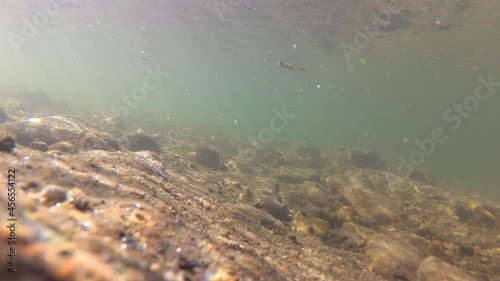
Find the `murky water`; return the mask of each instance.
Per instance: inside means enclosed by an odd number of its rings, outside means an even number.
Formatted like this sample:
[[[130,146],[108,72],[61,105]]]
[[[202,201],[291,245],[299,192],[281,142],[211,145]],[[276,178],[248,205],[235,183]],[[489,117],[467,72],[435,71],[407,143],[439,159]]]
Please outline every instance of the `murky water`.
[[[464,2],[450,1],[438,5],[429,1],[401,2],[391,19],[408,23],[395,22],[390,32],[383,31],[360,35],[370,21],[365,15],[383,10],[378,4],[352,1],[277,1],[268,5],[239,1],[211,1],[201,4],[177,1],[43,1],[49,8],[42,8],[37,0],[0,3],[1,41],[0,92],[4,94],[42,90],[58,101],[66,101],[73,110],[86,113],[101,111],[127,116],[152,112],[164,118],[176,119],[202,127],[211,126],[250,141],[272,146],[280,142],[304,139],[320,148],[327,148],[339,145],[355,146],[376,151],[385,159],[404,169],[409,167],[421,169],[441,180],[466,182],[480,192],[499,196],[500,177],[497,172],[500,161],[499,138],[500,75],[498,49],[500,38],[497,27],[500,22],[500,7],[497,1]],[[276,66],[279,60],[304,68],[306,72],[289,70]]]

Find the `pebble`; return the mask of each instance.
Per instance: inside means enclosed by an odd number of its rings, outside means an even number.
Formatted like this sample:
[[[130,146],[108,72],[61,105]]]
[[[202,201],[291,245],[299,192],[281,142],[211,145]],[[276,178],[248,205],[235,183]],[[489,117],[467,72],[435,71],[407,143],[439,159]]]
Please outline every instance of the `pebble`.
[[[128,139],[127,150],[135,152],[140,151],[150,151],[158,154],[162,153],[162,150],[158,143],[151,137],[143,133],[139,133],[129,136]]]
[[[219,154],[215,149],[208,147],[202,147],[200,148],[196,148],[195,152],[196,154],[196,161],[204,165],[214,169],[219,169],[220,167],[219,158]]]
[[[30,149],[36,150],[40,151],[45,152],[49,150],[49,146],[44,142],[39,141],[35,141],[30,144]]]
[[[478,280],[462,269],[459,268],[446,263],[435,257],[428,257],[422,261],[418,267],[417,274],[417,280],[422,281],[474,281]]]
[[[49,185],[45,187],[44,187],[41,193],[41,197],[43,202],[47,205],[54,205],[54,204],[62,202],[66,200],[66,191],[62,188],[58,186],[54,185]]]

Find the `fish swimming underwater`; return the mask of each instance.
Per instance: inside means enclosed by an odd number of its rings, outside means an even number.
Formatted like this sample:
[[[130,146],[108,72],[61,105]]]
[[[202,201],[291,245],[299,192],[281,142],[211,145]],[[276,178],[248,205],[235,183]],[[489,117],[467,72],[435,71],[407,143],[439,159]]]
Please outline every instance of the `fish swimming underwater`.
[[[292,64],[280,61],[278,61],[277,64],[278,66],[289,70],[296,71],[296,70],[303,71],[305,72],[306,70],[300,67],[293,65]]]
[[[274,149],[268,147],[267,150],[267,155],[265,156],[279,157],[283,157],[283,155],[281,153]]]

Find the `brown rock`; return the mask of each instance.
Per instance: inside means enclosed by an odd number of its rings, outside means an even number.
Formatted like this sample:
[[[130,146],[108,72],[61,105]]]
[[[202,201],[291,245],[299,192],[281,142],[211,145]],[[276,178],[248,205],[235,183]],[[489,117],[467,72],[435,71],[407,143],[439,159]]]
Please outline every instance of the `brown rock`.
[[[378,170],[384,170],[385,168],[385,164],[381,157],[376,153],[372,151],[359,151],[355,150],[351,152],[351,158],[353,165],[359,168],[366,168]]]
[[[304,234],[319,238],[323,240],[327,240],[330,230],[330,226],[327,221],[321,219],[313,216],[305,212],[299,212],[294,216],[293,223],[293,228],[297,231],[304,233]]]
[[[214,149],[210,147],[202,147],[200,148],[196,148],[195,152],[196,154],[196,161],[200,163],[201,164],[214,169],[219,169],[221,166],[219,160],[220,157],[218,152]]]
[[[35,141],[30,144],[30,149],[36,150],[44,152],[48,151],[49,149],[48,145],[45,142]]]
[[[161,148],[154,139],[147,135],[143,133],[138,133],[128,137],[128,139],[127,150],[135,152],[142,151],[150,151],[158,154],[162,152]]]
[[[470,203],[466,205],[460,202],[455,208],[455,213],[461,221],[469,223],[477,224],[482,225],[493,228],[499,226],[499,223],[495,215],[482,206],[475,203]]]
[[[419,264],[417,274],[418,281],[476,281],[478,280],[465,271],[459,268],[446,263],[435,257],[428,257]]]
[[[0,108],[0,123],[8,122],[6,121],[9,119],[6,113]]]
[[[275,176],[279,181],[287,183],[303,183],[306,181],[312,181],[317,182],[321,179],[319,173],[314,170],[310,169],[297,168],[286,166],[282,166],[276,169]]]
[[[42,202],[47,205],[51,205],[62,202],[66,200],[66,190],[59,186],[54,185],[50,185],[43,188],[41,195],[42,201]]]
[[[274,217],[282,221],[290,221],[291,217],[289,213],[287,208],[275,200],[270,196],[259,196],[259,203],[262,205],[262,209],[273,216]]]
[[[49,150],[58,150],[62,152],[69,153],[75,153],[75,147],[72,143],[62,141],[64,142],[59,142],[51,145],[49,146]]]
[[[14,138],[6,134],[0,133],[0,152],[5,152],[12,153],[14,150],[16,146],[16,142],[15,142]]]
[[[368,256],[374,270],[384,277],[389,278],[396,277],[402,280],[415,280],[417,268],[424,256],[422,253],[411,245],[388,235],[380,234],[369,240],[366,246],[366,253]]]
[[[400,217],[397,211],[400,207],[398,203],[388,198],[382,194],[373,191],[369,186],[365,186],[355,174],[349,178],[349,184],[343,185],[339,191],[349,203],[356,213],[365,220],[369,224],[391,224],[400,221]]]

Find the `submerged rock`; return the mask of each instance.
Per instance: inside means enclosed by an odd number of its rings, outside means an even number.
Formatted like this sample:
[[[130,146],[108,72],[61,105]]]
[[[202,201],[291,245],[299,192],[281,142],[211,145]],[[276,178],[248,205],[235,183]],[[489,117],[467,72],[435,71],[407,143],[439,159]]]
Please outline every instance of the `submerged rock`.
[[[73,143],[62,141],[64,142],[59,142],[51,145],[49,146],[49,150],[57,150],[62,152],[69,153],[71,154],[76,152],[74,144],[71,144]]]
[[[276,159],[277,166],[291,166],[307,168],[319,168],[321,165],[321,155],[320,151],[310,144],[304,141],[300,141],[287,145],[280,146],[280,150],[279,150],[282,155]]]
[[[381,157],[376,153],[372,151],[359,151],[355,150],[351,152],[351,158],[353,165],[359,168],[368,168],[370,169],[381,170],[385,169],[385,164]]]
[[[438,242],[431,241],[423,238],[414,234],[410,234],[404,236],[408,242],[427,256],[434,256],[446,261],[451,261],[451,260],[450,256],[446,253],[441,245],[440,246]]]
[[[199,148],[196,148],[195,152],[196,154],[196,161],[206,166],[214,169],[218,169],[222,167],[221,166],[219,162],[219,154],[215,149],[208,147],[203,147]]]
[[[463,245],[459,245],[458,250],[460,253],[466,256],[474,256],[475,254],[475,249],[472,247]]]
[[[283,184],[280,190],[280,194],[286,206],[291,210],[295,212],[300,211],[304,211],[311,215],[322,219],[328,222],[331,227],[336,227],[342,224],[341,220],[337,215],[337,211],[345,205],[340,202],[334,193],[318,184],[313,182],[306,182],[302,184]]]
[[[79,138],[77,143],[79,150],[98,150],[115,151],[120,150],[120,146],[118,142],[111,134],[107,133],[102,133],[96,134],[96,132],[87,132]]]
[[[376,232],[357,224],[352,222],[348,222],[343,224],[341,228],[332,230],[330,234],[332,241],[340,245],[345,248],[357,248],[355,249],[361,248],[365,246],[367,241],[377,234]]]
[[[432,183],[431,179],[428,178],[423,172],[418,170],[414,170],[410,175],[410,179],[424,183]]]
[[[40,151],[45,152],[49,150],[49,146],[44,142],[40,141],[35,141],[31,143],[30,146],[31,149]]]
[[[16,144],[15,140],[11,136],[0,132],[0,152],[5,152],[12,153],[14,150],[16,146]]]
[[[270,196],[260,196],[259,199],[258,203],[262,208],[265,211],[270,214],[274,217],[282,221],[290,221],[290,214],[287,208],[282,204],[281,204],[274,199]]]
[[[293,223],[293,228],[297,231],[304,233],[304,234],[319,238],[323,240],[327,239],[330,232],[330,226],[328,222],[305,212],[301,211],[294,216]]]
[[[387,278],[397,278],[397,280],[416,280],[417,268],[424,257],[422,253],[411,245],[390,236],[383,234],[379,234],[369,240],[366,246],[366,253],[374,270],[384,277]]]
[[[395,281],[458,280],[463,272],[450,265],[473,271],[484,280],[496,280],[499,270],[498,228],[490,227],[500,223],[500,209],[495,202],[485,202],[479,197],[463,196],[448,189],[411,180],[388,171],[353,167],[349,148],[317,157],[317,150],[305,143],[278,146],[265,165],[261,160],[267,151],[249,153],[248,161],[232,158],[233,152],[205,139],[200,131],[175,128],[178,134],[165,134],[170,128],[164,128],[158,135],[170,137],[168,150],[159,155],[151,151],[105,151],[120,148],[115,138],[91,129],[70,118],[35,118],[32,123],[14,121],[32,149],[58,149],[78,154],[52,152],[41,153],[19,146],[15,153],[0,153],[0,165],[26,171],[18,183],[20,195],[15,205],[26,214],[19,217],[19,260],[34,267],[27,279],[40,277],[44,270],[57,274],[52,280],[75,276],[77,280],[205,280],[389,280]],[[209,168],[199,169],[201,164],[220,169],[221,159],[233,159],[227,163],[231,173],[218,173]],[[428,255],[440,258],[441,263],[421,263]],[[0,230],[0,237],[8,236],[8,227]],[[0,218],[5,221],[9,213],[0,212]],[[6,204],[5,196],[0,196],[0,204]],[[320,169],[308,168],[319,162]],[[277,162],[290,157],[291,162]]]
[[[158,144],[153,138],[143,133],[139,133],[129,136],[128,139],[127,150],[134,152],[143,151],[149,151],[160,154],[162,151],[161,147]]]
[[[158,155],[150,151],[128,152],[112,152],[96,150],[84,151],[78,155],[79,158],[87,162],[92,166],[102,171],[104,166],[110,172],[126,175],[133,177],[141,175],[140,171],[147,175],[163,178],[164,167],[162,160]],[[136,173],[130,173],[133,169]],[[95,161],[98,164],[94,164]]]
[[[349,148],[342,146],[340,146],[333,149],[328,150],[323,152],[323,154],[322,158],[327,162],[329,162],[332,167],[332,168],[336,169],[343,166],[348,165],[352,165],[352,162],[350,157],[350,153],[351,153]]]
[[[499,222],[498,218],[494,214],[496,213],[488,210],[483,206],[479,205],[475,203],[471,203],[467,204],[459,203],[455,208],[455,215],[463,222],[479,225],[483,225],[491,228],[495,228],[499,226]]]
[[[32,118],[22,121],[5,123],[0,125],[1,126],[15,133],[16,141],[21,145],[27,147],[34,141],[43,141],[49,146],[55,143],[63,141],[70,141],[76,139],[82,131],[84,129],[66,117],[52,116],[54,117],[40,118]]]
[[[321,165],[321,154],[319,150],[317,149],[312,145],[304,141],[300,141],[293,144],[293,147],[298,157],[298,163],[299,163],[303,166],[309,168],[319,168]]]
[[[92,119],[93,123],[97,124],[98,128],[103,131],[112,133],[114,135],[121,135],[126,129],[126,124],[124,120],[121,116],[117,115],[114,115],[110,117],[104,116],[95,115]]]
[[[288,231],[286,227],[282,222],[271,215],[249,205],[239,205],[233,205],[229,211],[230,217],[238,221],[239,224],[244,223],[249,223],[256,226],[265,228],[270,230],[281,235],[285,235]]]
[[[459,268],[446,263],[435,257],[428,257],[422,261],[418,267],[417,276],[417,280],[422,281],[476,281],[479,280],[465,271]]]
[[[18,144],[29,148],[33,142],[42,142],[49,146],[63,142],[71,143],[75,146],[74,151],[94,149],[107,150],[119,150],[118,141],[111,135],[90,129],[74,120],[68,117],[58,116],[53,116],[44,118],[32,118],[25,120],[0,124],[0,127],[14,133],[14,137]]]
[[[48,185],[42,190],[41,195],[41,202],[47,205],[54,205],[54,204],[62,202],[66,200],[66,190],[59,186],[53,185]]]
[[[0,123],[4,123],[8,121],[9,119],[6,113],[0,108]]]
[[[24,102],[28,103],[33,106],[36,107],[57,107],[57,104],[53,101],[51,97],[44,92],[44,91],[39,90],[37,91],[29,91],[18,93],[18,97]]]
[[[391,199],[381,193],[377,192],[378,189],[371,183],[363,182],[363,176],[357,173],[347,173],[343,176],[348,180],[339,188],[339,192],[349,204],[363,220],[365,225],[385,225],[395,223],[401,220],[398,210],[401,210],[401,206],[398,202]]]

